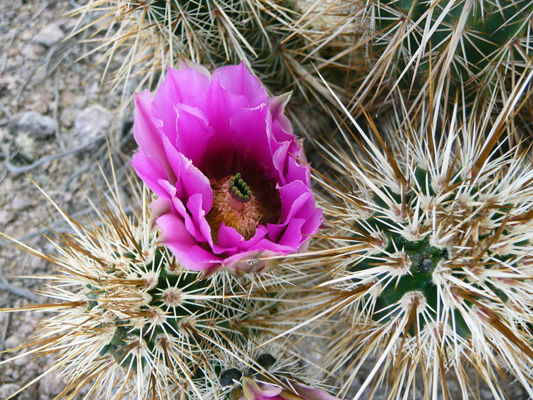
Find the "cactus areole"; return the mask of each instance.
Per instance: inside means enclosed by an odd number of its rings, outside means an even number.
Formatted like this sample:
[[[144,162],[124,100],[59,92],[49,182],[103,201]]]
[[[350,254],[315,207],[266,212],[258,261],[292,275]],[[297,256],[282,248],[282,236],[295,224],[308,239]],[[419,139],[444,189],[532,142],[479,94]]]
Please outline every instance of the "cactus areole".
[[[368,204],[374,203],[372,216],[355,221],[354,228],[364,236],[379,237],[377,248],[350,267],[350,273],[385,266],[393,279],[381,284],[372,316],[375,321],[388,322],[394,315],[390,308],[414,296],[424,301],[425,312],[431,315],[431,320],[439,320],[437,313],[443,300],[435,280],[443,273],[458,281],[476,281],[475,275],[504,264],[515,265],[520,261],[505,251],[505,246],[495,244],[510,234],[512,227],[505,224],[513,208],[512,204],[501,204],[483,194],[492,183],[471,183],[457,175],[454,180],[448,183],[445,190],[432,180],[427,170],[417,168],[414,174],[416,182],[411,182],[411,187],[398,193],[383,186]],[[452,306],[454,316],[453,329],[464,338],[470,337],[471,332],[458,309]],[[461,302],[467,311],[478,304],[473,294],[471,298],[461,296]],[[409,333],[415,335],[415,329],[422,330],[428,321],[421,317],[417,324],[410,324]],[[486,283],[491,291],[502,301],[506,301],[506,296],[492,284]],[[526,242],[518,242],[519,246],[529,246]],[[472,276],[465,275],[463,268],[467,269]],[[412,220],[418,220],[415,228]],[[450,296],[454,296],[452,288]]]

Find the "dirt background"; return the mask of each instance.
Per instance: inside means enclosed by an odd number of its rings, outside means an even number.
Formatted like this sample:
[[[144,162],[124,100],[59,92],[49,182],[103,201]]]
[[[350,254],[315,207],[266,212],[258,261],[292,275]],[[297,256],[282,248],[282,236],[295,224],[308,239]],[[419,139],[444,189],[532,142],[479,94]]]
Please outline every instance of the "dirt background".
[[[98,162],[107,174],[110,170],[105,137],[109,141],[118,175],[122,180],[134,149],[131,132],[132,116],[131,105],[120,113],[121,93],[112,93],[107,86],[100,86],[105,65],[94,66],[103,55],[90,35],[103,26],[103,22],[80,34],[70,37],[79,21],[79,16],[67,15],[79,4],[74,1],[36,1],[8,0],[0,2],[0,231],[42,252],[52,252],[52,247],[43,234],[50,234],[49,226],[60,233],[68,228],[49,200],[39,191],[38,186],[68,213],[78,217],[90,216],[91,208],[87,198],[96,198],[94,187],[104,188],[104,182],[98,169]],[[16,278],[22,275],[46,275],[51,273],[51,266],[40,259],[8,246],[0,240],[0,308],[17,307],[32,303],[31,296],[24,289],[36,292],[42,284],[39,280]],[[0,399],[5,399],[44,372],[52,358],[46,357],[35,359],[24,357],[6,364],[0,364]],[[10,314],[0,313],[0,351],[16,347],[29,341],[35,326],[44,313],[17,313]],[[62,379],[52,372],[17,396],[18,400],[52,400],[64,387]],[[21,351],[0,355],[0,362]],[[120,54],[110,67],[112,71],[120,61]]]

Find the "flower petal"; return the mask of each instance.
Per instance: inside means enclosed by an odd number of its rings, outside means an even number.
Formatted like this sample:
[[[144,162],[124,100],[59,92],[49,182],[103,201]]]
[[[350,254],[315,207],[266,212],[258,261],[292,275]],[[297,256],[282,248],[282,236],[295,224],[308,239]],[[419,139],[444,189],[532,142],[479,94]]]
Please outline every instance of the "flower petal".
[[[280,220],[284,222],[293,217],[307,215],[313,212],[315,208],[312,193],[309,187],[305,185],[302,181],[293,181],[286,185],[279,188],[282,209],[281,212],[281,216]]]
[[[134,122],[134,138],[147,158],[149,158],[154,166],[161,165],[157,169],[163,169],[169,179],[174,179],[169,163],[165,155],[163,145],[161,140],[160,123],[152,115],[151,109],[152,107],[152,96],[148,90],[134,94],[135,109]]]
[[[211,209],[213,202],[213,193],[208,178],[193,164],[191,160],[187,158],[176,149],[169,141],[167,137],[163,137],[163,142],[166,156],[170,161],[171,167],[177,178],[176,184],[177,195],[185,204],[189,197],[196,193],[201,193],[203,200],[203,209],[206,214]]]
[[[184,267],[194,271],[200,271],[212,268],[220,263],[220,259],[209,252],[200,247],[195,239],[188,232],[182,219],[173,214],[165,214],[157,219],[157,224],[161,231],[163,243],[171,250],[179,261]]]
[[[293,134],[293,129],[291,124],[289,120],[285,114],[284,115],[285,108],[289,101],[292,94],[291,92],[270,98],[267,101],[268,106],[272,116],[273,126],[275,125],[277,128],[273,131],[275,140],[279,142],[286,141],[291,141]]]
[[[209,141],[214,134],[213,128],[209,126],[209,122],[207,117],[204,112],[197,108],[182,104],[176,105],[176,134],[175,138],[169,137],[169,141],[175,145],[177,150],[192,161],[194,165],[202,169],[205,152]]]
[[[309,188],[300,181],[294,181],[279,189],[282,207],[281,220],[281,224],[268,224],[267,227],[269,234],[269,238],[273,241],[282,245],[292,247],[295,251],[305,241],[309,239],[309,235],[313,235],[317,231],[321,221],[322,215],[321,210],[316,209],[313,196]]]
[[[262,383],[260,387],[252,378],[248,377],[244,377],[242,380],[242,386],[244,395],[247,400],[260,400],[266,398],[271,398],[281,394],[282,388],[270,385],[263,384]]]
[[[168,200],[170,199],[165,188],[162,187],[159,182],[168,179],[167,174],[163,169],[162,165],[157,160],[148,158],[142,151],[134,155],[131,163],[137,173],[142,180],[155,194]]]
[[[152,111],[154,116],[162,121],[165,129],[175,129],[175,114],[174,109],[175,105],[184,103],[185,104],[195,106],[203,103],[203,99],[210,83],[210,76],[194,68],[186,68],[179,70],[167,68],[167,75],[159,87],[154,98]]]
[[[256,77],[252,75],[242,61],[239,65],[222,67],[216,70],[213,76],[219,79],[221,87],[231,94],[244,97],[247,103],[244,107],[249,108],[254,108],[262,104],[266,104],[267,100],[266,90],[262,86],[260,81]]]
[[[248,240],[246,240],[236,229],[226,226],[224,222],[219,229],[218,240],[219,246],[228,252],[239,250],[245,250],[256,243],[260,240],[266,236],[267,232],[264,226],[260,226],[258,227],[253,237]]]
[[[264,179],[271,179],[279,175],[274,167],[270,150],[269,143],[271,120],[271,116],[264,104],[252,109],[241,109],[236,111],[231,118],[232,139],[233,145],[236,151],[238,171],[248,171],[248,174],[261,174]],[[250,169],[254,169],[253,173]]]
[[[203,202],[204,197],[198,193],[192,195],[187,202],[187,210],[190,212],[192,225],[189,227],[191,232],[194,228],[194,232],[198,234],[195,236],[199,242],[205,242],[209,243],[212,248],[213,244],[211,233],[211,229],[205,217],[206,213],[204,209]]]
[[[314,389],[302,386],[297,385],[295,388],[298,395],[305,400],[339,400],[339,398],[331,395],[325,391],[320,389]]]
[[[304,249],[321,224],[322,212],[316,208],[311,189],[310,168],[305,159],[302,142],[293,135],[290,122],[283,112],[290,95],[269,98],[257,78],[250,73],[243,64],[220,68],[211,76],[203,67],[186,62],[181,70],[169,69],[165,80],[153,98],[147,91],[136,95],[135,137],[141,149],[131,162],[141,178],[161,199],[153,204],[153,215],[163,234],[162,238],[183,265],[193,270],[214,269],[221,266],[241,271],[260,270],[273,263],[274,258]],[[237,172],[241,173],[243,181],[250,185],[256,203],[254,215],[242,215],[243,221],[252,221],[245,239],[237,230],[223,222],[226,215],[211,214],[215,191],[217,203],[215,211],[237,206],[227,203],[227,193],[221,191]],[[231,213],[232,225],[241,217]]]

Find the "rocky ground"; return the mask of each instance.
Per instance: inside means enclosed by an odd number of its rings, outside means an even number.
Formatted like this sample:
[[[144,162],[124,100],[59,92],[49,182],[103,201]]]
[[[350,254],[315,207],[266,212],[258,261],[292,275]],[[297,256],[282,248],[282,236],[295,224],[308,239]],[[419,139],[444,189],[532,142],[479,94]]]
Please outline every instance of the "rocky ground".
[[[105,138],[109,139],[115,165],[121,178],[134,149],[130,145],[131,110],[120,113],[121,93],[110,93],[109,87],[100,86],[105,66],[93,66],[104,53],[98,50],[86,57],[81,58],[98,45],[94,43],[79,43],[83,39],[87,40],[95,30],[103,26],[103,22],[88,31],[71,37],[79,20],[78,16],[67,15],[76,7],[76,2],[63,0],[33,1],[10,0],[0,2],[0,232],[17,239],[39,251],[52,252],[51,246],[41,233],[50,233],[49,227],[60,232],[68,228],[50,202],[40,191],[39,187],[68,213],[83,216],[90,214],[90,204],[87,199],[96,197],[93,184],[103,189],[103,181],[97,167],[99,162],[105,171],[110,171]],[[19,307],[33,302],[31,293],[40,287],[41,281],[16,278],[23,275],[46,275],[51,273],[51,266],[38,258],[0,242],[0,307]],[[0,399],[4,399],[42,374],[50,361],[47,357],[36,359],[24,357],[0,366]],[[39,318],[43,317],[43,313],[20,313],[0,314],[0,351],[16,347],[29,341]],[[53,371],[23,391],[16,399],[53,399],[64,387],[61,379]],[[0,362],[23,351],[0,355]],[[41,296],[37,301],[46,302]]]

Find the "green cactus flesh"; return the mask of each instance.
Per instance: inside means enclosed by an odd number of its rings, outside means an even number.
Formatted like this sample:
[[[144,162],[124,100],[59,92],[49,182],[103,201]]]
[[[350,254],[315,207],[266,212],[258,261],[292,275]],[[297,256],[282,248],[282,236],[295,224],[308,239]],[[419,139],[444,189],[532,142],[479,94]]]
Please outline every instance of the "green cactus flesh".
[[[469,11],[465,9],[466,2],[458,1],[446,14],[436,28],[423,50],[424,56],[419,63],[411,63],[400,83],[402,87],[419,89],[428,80],[431,62],[434,71],[440,55],[451,45],[450,38],[458,25],[463,12],[469,12],[461,39],[454,50],[454,61],[450,70],[450,92],[454,94],[457,88],[464,87],[467,95],[472,95],[480,89],[491,90],[487,84],[495,86],[494,76],[499,76],[495,69],[509,58],[514,60],[513,70],[510,77],[508,71],[500,71],[502,76],[507,76],[506,85],[510,84],[509,80],[516,81],[525,69],[525,61],[516,44],[523,38],[527,37],[527,21],[533,9],[533,3],[526,0],[512,2],[499,8],[486,2],[482,4],[474,4]],[[408,19],[417,26],[405,36],[402,45],[396,55],[396,67],[392,70],[397,76],[405,70],[412,56],[422,43],[428,12],[431,17],[430,27],[434,28],[449,2],[441,1],[430,11],[430,2],[402,0],[380,2],[376,15],[376,31],[379,32],[374,49],[378,53],[384,50],[388,42],[387,37],[395,34],[398,26],[403,20]],[[525,50],[529,59],[533,56],[533,52]],[[412,74],[415,64],[418,69],[416,75]]]
[[[201,378],[204,371],[200,368],[195,369],[193,360],[198,360],[213,344],[206,343],[206,337],[210,337],[221,347],[229,344],[225,340],[232,342],[243,340],[242,334],[246,334],[248,328],[231,329],[238,319],[244,319],[244,308],[253,309],[245,305],[248,300],[240,296],[223,296],[209,278],[201,279],[200,275],[180,269],[174,272],[168,270],[168,261],[171,257],[166,249],[157,248],[151,262],[144,264],[139,261],[136,250],[121,255],[117,253],[117,261],[122,261],[122,267],[113,266],[107,271],[110,277],[116,276],[117,281],[125,279],[123,261],[129,259],[130,271],[128,281],[137,279],[142,282],[141,272],[153,271],[157,277],[157,282],[150,283],[149,287],[140,283],[136,285],[138,296],[146,295],[147,300],[143,304],[122,312],[131,312],[132,319],[115,318],[98,327],[103,331],[113,329],[114,333],[106,345],[101,346],[100,356],[111,355],[122,366],[136,368],[138,358],[129,351],[132,344],[137,344],[141,340],[150,353],[154,353],[158,338],[170,335],[181,341],[187,342],[185,359],[190,362],[189,369],[197,371],[193,379]],[[108,296],[113,297],[105,285],[90,284],[86,287],[87,309],[92,315],[103,315],[110,308],[104,300]],[[178,294],[198,296],[203,299],[189,298],[172,307],[172,301],[165,297],[166,289],[172,289]],[[153,324],[149,322],[149,314],[155,311],[164,312],[165,324]],[[195,327],[184,332],[182,324],[189,321]],[[143,318],[138,315],[147,314],[146,322],[142,323]],[[140,357],[143,364],[147,361]],[[218,336],[217,332],[226,332]]]
[[[297,86],[302,90],[314,90],[312,81],[316,83],[320,80],[312,75],[314,68],[305,58],[313,48],[316,53],[311,59],[316,65],[326,52],[336,51],[334,55],[339,51],[326,46],[320,53],[305,34],[296,34],[291,24],[299,19],[300,13],[296,9],[296,2],[275,0],[271,4],[259,1],[224,0],[217,2],[210,0],[187,1],[183,0],[155,0],[150,3],[151,13],[163,29],[168,30],[176,38],[175,42],[183,44],[183,49],[195,48],[199,63],[216,67],[243,61],[251,68],[251,72],[260,78],[263,84],[274,94],[280,94],[292,90]],[[325,78],[334,83],[342,82],[346,78],[344,73],[332,67],[320,71]],[[188,34],[190,28],[195,32],[197,43],[189,43]],[[133,1],[133,10],[140,12],[144,9]]]
[[[488,249],[495,237],[509,234],[508,230],[500,228],[513,208],[511,204],[498,205],[490,214],[490,220],[496,222],[494,227],[488,232],[468,233],[468,222],[464,222],[463,228],[459,230],[469,235],[468,239],[475,242],[474,248],[467,250],[455,250],[454,245],[437,247],[430,243],[431,234],[435,234],[430,227],[423,240],[411,241],[402,236],[402,230],[407,224],[390,219],[390,208],[379,196],[375,195],[372,200],[374,204],[374,214],[365,220],[356,221],[353,228],[370,236],[372,232],[379,232],[386,240],[386,246],[383,251],[377,254],[367,254],[349,268],[349,272],[367,270],[383,264],[383,260],[388,258],[393,253],[400,251],[409,258],[409,271],[398,277],[381,289],[376,301],[372,318],[376,321],[385,322],[392,318],[390,305],[398,304],[406,294],[413,292],[422,293],[429,307],[426,310],[433,320],[437,319],[436,313],[440,301],[438,288],[433,279],[433,273],[439,264],[449,264],[455,261],[462,262],[480,254],[483,259],[492,261],[486,262],[484,268],[490,268],[490,264],[497,265],[516,265],[517,260],[515,255],[498,254],[498,249]],[[429,183],[430,179],[427,171],[417,167],[415,175],[417,189],[408,191],[402,196],[385,188],[380,189],[389,199],[393,199],[395,203],[409,208],[417,203],[417,197],[421,195],[435,197],[435,192]],[[479,186],[466,184],[459,176],[450,185],[454,190],[449,191],[442,203],[448,206],[457,204],[457,196],[465,193],[473,197],[481,191]],[[453,328],[457,334],[464,338],[470,337],[471,333],[460,312],[453,311],[455,323]],[[487,285],[495,296],[503,301],[507,300],[506,295],[489,283]],[[525,248],[530,245],[528,241],[514,243],[515,247]],[[468,298],[463,298],[463,304],[469,309],[474,305]],[[418,327],[419,331],[424,328],[426,321],[422,318]],[[408,329],[411,335],[415,334],[413,325]],[[465,275],[457,274],[456,279],[465,279]],[[474,209],[465,211],[471,215],[475,213]],[[480,285],[479,290],[485,290]],[[451,251],[456,253],[453,257]]]

